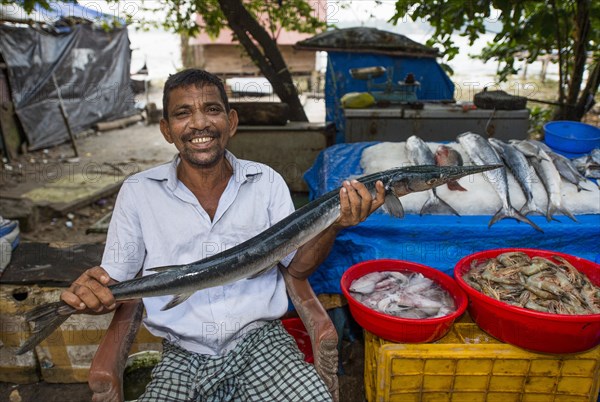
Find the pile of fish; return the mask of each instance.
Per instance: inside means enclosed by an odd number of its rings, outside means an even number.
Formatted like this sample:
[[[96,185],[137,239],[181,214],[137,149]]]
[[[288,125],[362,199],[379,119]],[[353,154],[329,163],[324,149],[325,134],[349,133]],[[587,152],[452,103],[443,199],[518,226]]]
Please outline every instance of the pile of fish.
[[[406,271],[382,271],[367,274],[353,281],[350,286],[350,293],[357,301],[370,308],[381,313],[402,318],[421,319],[442,317],[452,313],[457,310],[452,296],[436,282],[418,273]]]
[[[600,287],[594,285],[587,276],[575,268],[571,263],[559,256],[554,256],[550,259],[537,256],[531,257],[522,252],[507,252],[494,258],[483,260],[474,260],[469,271],[461,276],[471,287],[495,299],[512,305],[546,313],[576,315],[600,314]]]
[[[532,214],[545,215],[548,222],[555,220],[554,214],[563,214],[576,221],[575,215],[563,204],[563,187],[569,183],[575,186],[578,192],[596,190],[595,185],[587,180],[582,171],[588,176],[599,173],[600,150],[596,150],[584,160],[573,161],[553,151],[543,143],[535,140],[512,140],[508,143],[494,138],[487,139],[477,134],[468,132],[459,135],[456,140],[468,158],[465,162],[476,165],[502,164],[505,168],[482,173],[486,180],[494,189],[500,201],[500,208],[494,211],[489,226],[504,218],[512,218],[526,223],[539,231],[543,230],[526,216]],[[435,151],[419,137],[413,135],[405,142],[406,160],[413,165],[463,166],[463,157],[458,150],[446,145],[439,145]],[[427,191],[428,196],[420,210],[420,214],[460,215],[456,209],[438,195],[437,188]],[[509,172],[517,183],[524,196],[525,202],[515,208],[510,196],[508,176]],[[447,186],[450,191],[468,191],[465,187],[457,182],[450,182]],[[542,186],[535,188],[534,183],[541,183],[545,193],[541,199],[538,193]],[[538,196],[534,199],[534,190]],[[452,198],[447,194],[448,199]]]
[[[596,148],[590,152],[590,154],[571,160],[581,175],[589,178],[600,179],[600,148]]]

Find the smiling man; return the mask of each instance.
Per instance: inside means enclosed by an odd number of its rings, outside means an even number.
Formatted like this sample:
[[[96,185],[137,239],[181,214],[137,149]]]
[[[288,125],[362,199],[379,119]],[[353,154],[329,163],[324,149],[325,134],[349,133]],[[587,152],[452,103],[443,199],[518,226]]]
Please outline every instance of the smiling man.
[[[64,301],[82,312],[103,312],[115,309],[115,301],[107,285],[132,278],[141,270],[142,275],[150,275],[153,267],[185,264],[202,259],[236,245],[258,234],[293,212],[294,208],[289,191],[281,176],[264,164],[238,159],[226,149],[229,139],[236,134],[238,119],[236,111],[231,109],[221,79],[203,70],[189,69],[171,76],[165,84],[163,98],[164,116],[160,123],[160,129],[166,140],[177,148],[178,153],[172,162],[136,174],[124,183],[119,193],[110,225],[102,265],[88,269],[61,296]],[[139,401],[191,400],[197,401],[326,401],[332,398],[313,366],[304,362],[293,338],[285,330],[278,319],[287,311],[288,305],[284,281],[278,269],[272,269],[256,277],[198,291],[172,309],[160,311],[172,296],[144,298],[146,317],[143,322],[151,333],[163,338],[163,357],[152,373],[152,380]],[[340,192],[341,214],[334,224],[279,263],[295,278],[306,278],[325,259],[339,230],[359,223],[384,202],[383,184],[378,182],[376,198],[358,181],[345,181]]]

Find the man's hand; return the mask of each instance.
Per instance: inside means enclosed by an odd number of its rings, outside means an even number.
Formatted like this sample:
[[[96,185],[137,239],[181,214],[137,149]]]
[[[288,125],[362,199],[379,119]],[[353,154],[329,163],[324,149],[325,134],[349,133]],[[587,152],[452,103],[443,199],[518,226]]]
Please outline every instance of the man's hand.
[[[98,313],[104,312],[112,310],[116,307],[115,299],[107,286],[115,282],[102,267],[97,266],[87,270],[77,279],[72,283],[70,287],[61,294],[61,299],[67,304],[80,311],[88,309]]]
[[[376,198],[372,197],[368,189],[361,183],[356,180],[349,181],[347,179],[340,190],[340,198],[341,210],[340,217],[334,223],[332,227],[337,230],[356,225],[365,220],[371,213],[384,204],[385,196],[385,191],[383,183],[379,180],[376,184]]]

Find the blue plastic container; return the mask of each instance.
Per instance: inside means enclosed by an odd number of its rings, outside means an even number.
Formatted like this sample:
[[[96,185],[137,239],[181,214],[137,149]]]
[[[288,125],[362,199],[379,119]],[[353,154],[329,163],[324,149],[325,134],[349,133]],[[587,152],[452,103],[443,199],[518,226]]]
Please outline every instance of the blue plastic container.
[[[552,148],[571,153],[587,153],[596,148],[600,147],[600,128],[589,125],[584,123],[572,121],[552,121],[544,125],[545,142]]]

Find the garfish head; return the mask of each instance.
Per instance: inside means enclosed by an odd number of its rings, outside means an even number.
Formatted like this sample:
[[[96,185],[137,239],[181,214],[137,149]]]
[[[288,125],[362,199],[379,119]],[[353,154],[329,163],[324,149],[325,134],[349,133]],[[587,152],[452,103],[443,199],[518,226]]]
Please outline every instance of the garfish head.
[[[498,165],[464,166],[442,166],[426,165],[405,167],[398,170],[390,179],[385,188],[391,189],[397,197],[399,197],[414,192],[425,191],[469,175],[499,168],[504,165],[496,164]]]

